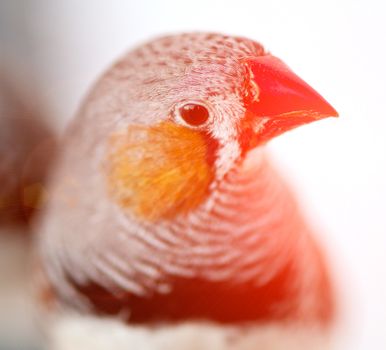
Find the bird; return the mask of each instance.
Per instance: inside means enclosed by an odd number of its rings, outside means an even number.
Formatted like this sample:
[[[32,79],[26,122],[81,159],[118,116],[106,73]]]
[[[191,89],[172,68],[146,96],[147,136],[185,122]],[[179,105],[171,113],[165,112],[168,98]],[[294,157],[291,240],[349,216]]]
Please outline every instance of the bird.
[[[273,166],[265,147],[270,140],[301,125],[339,115],[332,106],[283,62],[254,40],[215,33],[192,32],[159,37],[131,50],[111,66],[93,85],[65,133],[47,189],[47,199],[36,223],[35,295],[45,322],[48,349],[112,349],[116,350],[199,349],[226,350],[327,349],[337,312],[336,298],[328,262],[324,252],[284,176]]]

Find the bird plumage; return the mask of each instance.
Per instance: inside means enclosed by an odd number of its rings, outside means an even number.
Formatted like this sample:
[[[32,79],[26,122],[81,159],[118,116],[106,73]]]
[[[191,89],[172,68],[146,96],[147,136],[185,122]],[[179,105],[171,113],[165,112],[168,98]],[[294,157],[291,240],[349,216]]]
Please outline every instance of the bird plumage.
[[[60,318],[53,327],[48,346],[49,349],[66,350],[82,350],[86,349],[101,350],[111,349],[118,350],[130,350],[134,349],[147,350],[258,350],[298,350],[302,349],[313,350],[322,350],[331,349],[332,339],[315,327],[301,328],[296,326],[271,324],[265,325],[259,325],[227,326],[204,322],[191,322],[174,325],[163,325],[156,327],[134,326],[128,327],[119,320],[69,314]]]
[[[263,144],[273,137],[296,126],[336,113],[325,101],[259,45],[248,39],[212,34],[184,34],[157,39],[127,54],[102,76],[90,93],[65,137],[62,155],[51,181],[50,200],[40,221],[38,242],[40,275],[44,281],[41,285],[58,309],[77,310],[85,314],[114,317],[126,323],[128,332],[140,324],[145,327],[163,324],[178,326],[187,322],[210,322],[220,329],[222,325],[298,325],[302,328],[328,328],[333,319],[334,303],[324,259],[286,184],[272,167],[264,152]],[[264,97],[276,93],[282,101],[280,86],[282,82],[300,91],[295,110],[285,110],[292,101],[277,104],[274,117],[269,112],[269,106],[259,110],[259,103],[264,104]],[[180,110],[189,103],[208,110],[208,118],[198,125],[190,125]],[[266,72],[273,72],[268,81],[258,79]],[[305,99],[311,106],[307,113],[302,104]]]

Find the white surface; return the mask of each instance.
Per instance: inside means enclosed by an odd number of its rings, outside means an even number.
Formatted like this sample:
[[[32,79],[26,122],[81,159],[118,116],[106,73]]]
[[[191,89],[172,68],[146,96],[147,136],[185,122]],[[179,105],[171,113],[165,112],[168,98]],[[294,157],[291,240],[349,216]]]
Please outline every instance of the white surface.
[[[279,162],[293,180],[314,222],[322,223],[322,235],[345,272],[340,272],[340,280],[344,282],[351,303],[350,316],[353,331],[348,337],[345,349],[358,350],[386,348],[386,305],[384,297],[386,293],[386,223],[385,216],[386,180],[386,118],[384,110],[386,86],[385,3],[381,1],[341,1],[331,0],[317,1],[242,1],[153,1],[33,0],[26,1],[17,9],[17,1],[8,0],[6,9],[25,24],[20,33],[27,43],[12,44],[10,52],[24,53],[28,60],[20,60],[20,71],[32,81],[49,103],[50,112],[63,124],[74,112],[87,88],[100,72],[122,52],[148,38],[168,32],[192,30],[218,31],[246,36],[260,41],[321,93],[340,113],[341,119],[328,120],[298,129],[274,141],[271,146]],[[11,28],[16,22],[9,20]]]

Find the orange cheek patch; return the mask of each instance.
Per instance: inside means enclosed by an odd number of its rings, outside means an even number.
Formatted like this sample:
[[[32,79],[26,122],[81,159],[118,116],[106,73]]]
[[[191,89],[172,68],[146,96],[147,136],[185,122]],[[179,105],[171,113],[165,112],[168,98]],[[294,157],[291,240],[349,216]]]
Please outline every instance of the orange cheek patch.
[[[186,213],[195,208],[203,202],[208,194],[209,186],[213,178],[213,171],[207,160],[207,145],[205,139],[199,132],[168,122],[163,122],[154,126],[130,126],[125,132],[112,135],[109,141],[108,151],[104,168],[107,175],[108,189],[113,199],[123,208],[129,210],[140,218],[154,221],[163,218],[171,218],[178,214]]]

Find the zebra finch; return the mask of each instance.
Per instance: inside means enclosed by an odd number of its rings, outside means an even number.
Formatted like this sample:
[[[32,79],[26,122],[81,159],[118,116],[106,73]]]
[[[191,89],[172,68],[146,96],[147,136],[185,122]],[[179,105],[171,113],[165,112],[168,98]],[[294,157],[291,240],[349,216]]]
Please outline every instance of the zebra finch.
[[[190,33],[159,38],[135,49],[116,62],[94,85],[65,135],[60,156],[49,186],[49,201],[39,220],[37,246],[37,282],[40,298],[48,314],[52,349],[274,349],[325,348],[324,338],[334,321],[335,303],[333,290],[323,254],[286,183],[270,163],[264,147],[268,141],[293,128],[338,114],[321,96],[261,45],[249,39],[218,34]]]

